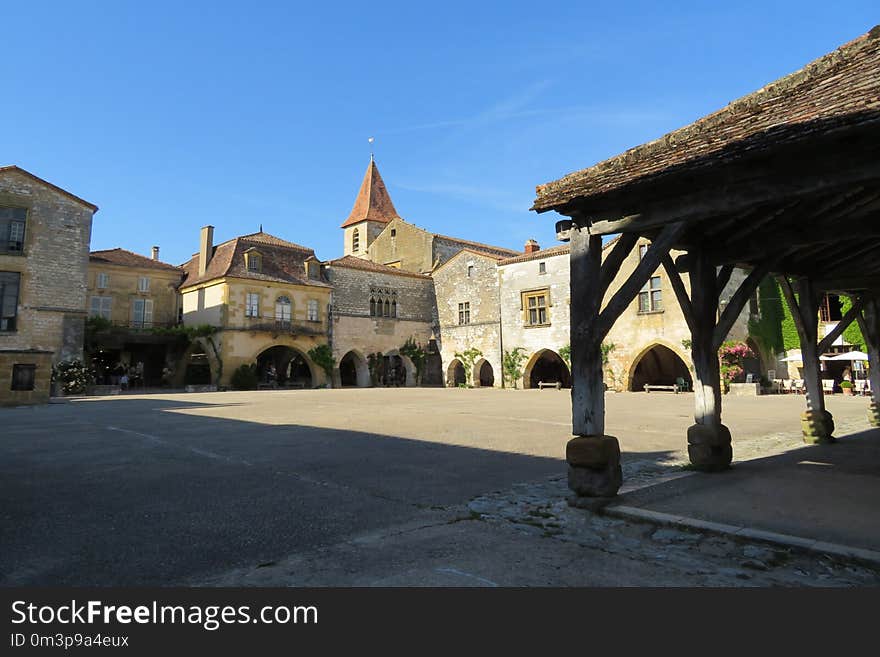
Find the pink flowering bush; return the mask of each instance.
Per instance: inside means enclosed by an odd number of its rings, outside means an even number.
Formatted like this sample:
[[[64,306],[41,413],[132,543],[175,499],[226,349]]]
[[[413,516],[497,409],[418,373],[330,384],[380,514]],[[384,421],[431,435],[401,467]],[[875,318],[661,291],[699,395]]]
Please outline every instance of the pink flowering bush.
[[[754,357],[754,353],[745,343],[730,341],[724,343],[719,350],[720,370],[722,380],[727,384],[731,382],[740,382],[744,380],[744,373],[743,363],[745,359]]]

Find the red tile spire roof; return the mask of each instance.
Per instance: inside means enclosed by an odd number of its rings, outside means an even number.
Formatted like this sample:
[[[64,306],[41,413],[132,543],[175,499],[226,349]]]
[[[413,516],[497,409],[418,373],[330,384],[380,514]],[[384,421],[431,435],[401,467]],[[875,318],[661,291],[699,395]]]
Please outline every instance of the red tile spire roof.
[[[371,159],[350,215],[340,227],[344,228],[365,221],[373,221],[386,224],[399,216],[392,202],[375,162]]]

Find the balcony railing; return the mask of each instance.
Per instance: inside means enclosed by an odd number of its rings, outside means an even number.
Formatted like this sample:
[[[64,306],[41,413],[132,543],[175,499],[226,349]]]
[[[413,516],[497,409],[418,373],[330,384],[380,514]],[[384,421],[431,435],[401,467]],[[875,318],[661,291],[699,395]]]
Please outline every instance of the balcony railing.
[[[255,320],[253,321],[248,321],[246,325],[240,328],[247,331],[265,331],[278,334],[307,335],[323,335],[325,332],[322,322],[318,321],[297,321],[283,320],[259,321]]]

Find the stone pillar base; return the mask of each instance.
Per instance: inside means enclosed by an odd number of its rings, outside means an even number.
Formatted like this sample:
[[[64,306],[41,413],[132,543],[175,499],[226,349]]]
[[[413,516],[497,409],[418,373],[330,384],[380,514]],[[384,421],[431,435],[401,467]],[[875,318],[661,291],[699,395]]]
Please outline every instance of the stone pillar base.
[[[687,429],[688,451],[691,464],[698,470],[710,472],[723,470],[729,467],[732,461],[732,454],[731,435],[729,430],[724,424],[714,425],[694,424]]]
[[[577,436],[568,442],[566,448],[566,459],[569,465],[568,474],[568,487],[580,497],[614,497],[622,484],[622,470],[620,464],[620,446],[615,436]]]
[[[808,444],[831,443],[836,442],[832,435],[835,427],[832,415],[827,411],[821,411],[807,410],[801,414],[801,418],[803,437],[804,442]]]
[[[880,427],[880,407],[872,400],[869,404],[867,414],[867,418],[870,425],[876,427]]]

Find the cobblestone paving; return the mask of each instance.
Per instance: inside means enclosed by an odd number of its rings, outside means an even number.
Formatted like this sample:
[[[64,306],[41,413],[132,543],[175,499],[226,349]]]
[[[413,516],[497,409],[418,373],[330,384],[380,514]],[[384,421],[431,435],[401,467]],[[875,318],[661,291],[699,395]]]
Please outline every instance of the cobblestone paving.
[[[583,546],[627,558],[650,562],[662,562],[688,575],[707,575],[714,586],[880,586],[880,570],[835,558],[708,534],[621,520],[570,507],[565,500],[569,493],[564,477],[556,476],[543,481],[517,485],[508,490],[478,496],[467,505],[473,515],[487,522],[512,527],[519,532]]]

